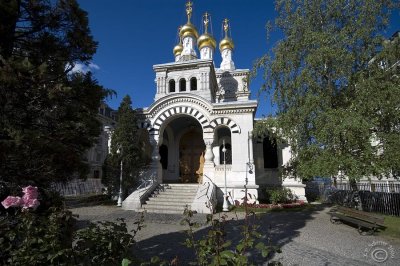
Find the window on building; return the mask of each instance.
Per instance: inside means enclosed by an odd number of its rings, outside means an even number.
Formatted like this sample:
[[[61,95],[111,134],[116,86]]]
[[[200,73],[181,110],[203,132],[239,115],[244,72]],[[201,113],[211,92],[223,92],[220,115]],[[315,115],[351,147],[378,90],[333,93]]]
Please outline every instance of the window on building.
[[[169,81],[169,92],[175,92],[175,79],[174,81],[173,79]]]
[[[192,91],[196,91],[197,89],[197,79],[194,77],[190,79],[190,90]]]
[[[94,170],[93,174],[93,178],[100,178],[100,171],[98,170]]]
[[[186,81],[183,77],[181,80],[180,78],[179,85],[179,91],[186,91]]]
[[[221,166],[224,162],[223,144],[225,141],[226,154],[225,152],[226,160],[226,164],[232,164],[232,155],[231,136],[231,132],[229,128],[225,126],[220,126],[216,131],[216,139],[218,140],[219,148],[219,163]]]
[[[268,136],[263,139],[263,152],[264,164],[264,168],[278,168],[278,157],[276,140],[275,139],[271,140]]]

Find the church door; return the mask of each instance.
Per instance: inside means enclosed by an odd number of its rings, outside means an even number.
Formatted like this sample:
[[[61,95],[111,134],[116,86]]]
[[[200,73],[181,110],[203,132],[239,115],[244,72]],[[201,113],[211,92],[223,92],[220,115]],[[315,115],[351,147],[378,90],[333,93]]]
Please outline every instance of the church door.
[[[183,183],[198,183],[202,182],[203,169],[204,163],[204,157],[205,145],[201,133],[194,130],[191,130],[183,135],[180,141],[179,152],[180,178]]]

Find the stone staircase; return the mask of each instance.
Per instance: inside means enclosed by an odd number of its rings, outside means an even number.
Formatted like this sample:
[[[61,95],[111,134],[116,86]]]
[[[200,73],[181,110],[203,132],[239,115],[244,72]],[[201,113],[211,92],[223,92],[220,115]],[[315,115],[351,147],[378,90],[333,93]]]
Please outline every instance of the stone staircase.
[[[168,213],[183,214],[186,205],[190,207],[196,195],[197,191],[199,187],[199,184],[161,184],[159,189],[156,190],[142,206],[142,209],[148,212],[157,213]]]

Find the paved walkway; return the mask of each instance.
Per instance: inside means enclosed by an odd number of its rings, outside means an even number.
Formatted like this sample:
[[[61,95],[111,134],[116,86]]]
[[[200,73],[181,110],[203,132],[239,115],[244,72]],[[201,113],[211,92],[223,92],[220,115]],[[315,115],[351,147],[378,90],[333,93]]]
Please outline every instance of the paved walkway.
[[[347,225],[335,225],[330,223],[328,214],[329,208],[317,207],[312,211],[292,211],[263,214],[258,221],[261,226],[262,233],[269,235],[273,243],[280,245],[282,253],[274,255],[272,259],[279,261],[286,265],[399,265],[400,251],[400,241],[390,240],[375,236],[360,236],[356,229]],[[181,265],[186,265],[194,254],[181,244],[187,236],[184,231],[188,227],[180,225],[183,215],[153,214],[145,214],[145,226],[136,236],[138,250],[143,252],[142,257],[148,258],[155,256],[170,260],[178,256]],[[112,220],[119,217],[123,218],[127,221],[128,227],[132,228],[132,222],[137,220],[140,214],[132,211],[124,211],[117,207],[111,206],[95,206],[93,207],[84,207],[72,209],[73,213],[78,214],[81,221]],[[228,218],[227,234],[234,242],[240,238],[240,226],[243,222],[243,213],[229,213]],[[255,254],[250,254],[257,265],[266,264],[265,260]],[[197,214],[194,219],[199,222],[204,223],[206,219],[205,215]],[[196,237],[203,235],[208,231],[203,225],[196,233]],[[378,261],[384,259],[387,255],[387,259],[383,262]]]

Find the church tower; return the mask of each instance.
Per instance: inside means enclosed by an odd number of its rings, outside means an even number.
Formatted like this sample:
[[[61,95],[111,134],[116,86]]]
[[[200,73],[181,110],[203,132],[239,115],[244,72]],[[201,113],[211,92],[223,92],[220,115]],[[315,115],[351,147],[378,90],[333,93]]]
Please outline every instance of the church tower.
[[[202,17],[203,30],[200,35],[192,21],[193,3],[188,1],[185,9],[188,21],[179,30],[177,43],[173,49],[173,58],[172,62],[153,65],[156,87],[154,102],[148,107],[142,109],[140,126],[148,131],[151,145],[153,146],[152,159],[149,175],[159,184],[182,183],[181,185],[196,185],[198,196],[187,205],[199,212],[209,212],[204,203],[215,196],[220,201],[230,193],[232,200],[242,201],[244,186],[257,199],[257,186],[255,180],[255,172],[248,169],[254,169],[252,131],[258,101],[249,99],[248,79],[249,69],[236,69],[232,56],[234,44],[231,36],[229,20],[225,18],[222,24],[223,32],[218,46],[222,59],[219,69],[215,65],[217,42],[213,36],[211,16],[207,11]]]
[[[232,58],[232,53],[234,48],[234,44],[232,40],[228,35],[228,31],[230,30],[229,23],[228,25],[229,21],[226,17],[223,22],[224,38],[220,41],[219,45],[220,53],[221,51],[222,61],[220,67],[221,70],[235,70],[235,66],[233,61]]]
[[[210,21],[210,15],[206,12],[203,16],[204,30],[205,28],[204,33],[200,36],[197,42],[199,50],[200,50],[200,58],[203,59],[213,59],[214,52],[216,47],[216,42],[212,35],[211,36],[208,32],[208,28]]]
[[[183,50],[181,54],[181,60],[184,61],[192,60],[197,58],[197,55],[195,49],[196,42],[198,37],[198,33],[196,27],[191,23],[191,19],[193,8],[192,10],[193,3],[189,1],[186,3],[187,23],[181,27],[180,32],[180,37],[182,41],[183,46]]]

